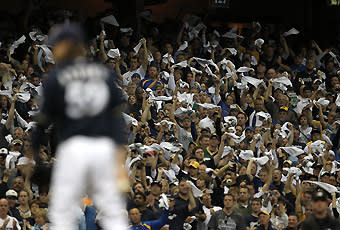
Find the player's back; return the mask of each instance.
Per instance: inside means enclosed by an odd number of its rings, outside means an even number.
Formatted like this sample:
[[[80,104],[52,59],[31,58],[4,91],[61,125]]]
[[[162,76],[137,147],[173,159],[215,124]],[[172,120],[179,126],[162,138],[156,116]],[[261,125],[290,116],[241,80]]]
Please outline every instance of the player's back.
[[[120,129],[114,125],[121,124],[116,120],[120,118],[119,112],[114,117],[113,108],[122,103],[119,89],[115,85],[113,77],[109,70],[102,65],[95,63],[88,62],[83,58],[79,58],[72,62],[58,66],[49,76],[43,84],[44,90],[44,99],[42,105],[41,112],[46,115],[53,122],[55,122],[59,142],[75,135],[96,136],[107,136],[112,137],[115,128]]]

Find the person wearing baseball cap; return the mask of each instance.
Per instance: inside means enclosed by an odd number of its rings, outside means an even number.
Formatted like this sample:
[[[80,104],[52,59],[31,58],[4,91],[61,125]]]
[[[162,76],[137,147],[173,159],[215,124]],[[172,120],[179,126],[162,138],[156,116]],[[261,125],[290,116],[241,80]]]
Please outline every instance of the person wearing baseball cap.
[[[198,175],[198,170],[200,165],[197,161],[193,160],[195,161],[191,161],[189,165],[189,172],[190,178],[188,179],[194,183],[196,183],[196,182]]]
[[[259,226],[256,227],[256,230],[274,230],[274,228],[272,226],[270,219],[270,214],[265,210],[261,210],[259,214],[258,215],[258,220]]]
[[[8,201],[9,208],[8,215],[9,215],[16,218],[19,222],[20,225],[23,224],[23,221],[19,211],[16,207],[16,203],[18,196],[17,192],[15,190],[11,189],[9,190],[5,193],[7,201]]]
[[[302,224],[302,230],[323,229],[339,229],[339,222],[332,216],[328,213],[328,205],[329,205],[327,193],[323,190],[318,190],[313,193],[312,199],[313,203],[313,214],[308,217],[307,218]]]

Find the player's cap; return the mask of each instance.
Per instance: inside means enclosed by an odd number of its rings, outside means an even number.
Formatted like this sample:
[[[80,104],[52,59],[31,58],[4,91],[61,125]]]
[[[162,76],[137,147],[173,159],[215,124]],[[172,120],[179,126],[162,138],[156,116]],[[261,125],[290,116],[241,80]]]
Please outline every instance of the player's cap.
[[[0,155],[7,155],[8,153],[8,149],[6,148],[1,148],[0,151]]]
[[[316,191],[314,194],[313,192],[312,200],[315,201],[327,201],[328,196],[327,195],[323,190],[320,190]]]
[[[17,196],[18,196],[16,191],[11,189],[9,190],[5,193],[5,194],[7,198],[9,198],[13,197],[17,198]]]
[[[271,215],[266,211],[265,210],[261,210],[259,214],[258,215],[258,216],[262,214],[269,216]]]
[[[84,41],[84,32],[80,25],[77,23],[65,23],[63,24],[59,24],[51,28],[48,37],[46,44],[50,46],[52,46],[61,41],[65,40],[69,40],[80,43]]]
[[[20,139],[16,139],[12,141],[11,144],[14,145],[21,145],[22,147],[23,143]]]
[[[196,169],[199,168],[200,164],[196,161],[192,161],[189,165],[189,167],[192,167]]]

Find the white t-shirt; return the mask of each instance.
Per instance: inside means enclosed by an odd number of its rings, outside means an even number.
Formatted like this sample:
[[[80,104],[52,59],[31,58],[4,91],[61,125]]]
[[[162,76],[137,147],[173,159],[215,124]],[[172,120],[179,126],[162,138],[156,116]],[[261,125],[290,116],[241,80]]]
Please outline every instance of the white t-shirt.
[[[143,68],[141,64],[137,69],[133,71],[129,71],[124,74],[123,75],[123,86],[128,85],[129,82],[131,82],[131,78],[134,73],[138,73],[140,75],[141,79],[141,81],[144,77],[146,73],[146,72]]]
[[[16,226],[18,230],[21,230],[21,228],[19,224],[17,219],[8,215],[7,216],[5,219],[1,219],[0,217],[0,226],[2,226],[6,219],[9,218],[10,218],[10,219],[5,229],[8,230],[13,230],[13,220],[17,221],[16,222]]]
[[[299,141],[306,144],[307,143],[308,143],[311,138],[311,135],[312,127],[307,127],[304,131],[301,127],[300,125],[299,128],[300,132]]]

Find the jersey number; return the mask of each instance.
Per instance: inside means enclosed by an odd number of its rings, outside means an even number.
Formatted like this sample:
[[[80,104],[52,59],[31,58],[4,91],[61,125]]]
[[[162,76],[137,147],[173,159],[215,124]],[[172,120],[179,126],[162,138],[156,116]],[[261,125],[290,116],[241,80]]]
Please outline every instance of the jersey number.
[[[66,115],[73,119],[79,119],[85,117],[90,117],[95,116],[102,112],[108,104],[110,97],[110,91],[108,86],[105,82],[101,81],[73,81],[66,85],[65,90]]]

